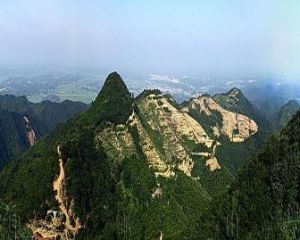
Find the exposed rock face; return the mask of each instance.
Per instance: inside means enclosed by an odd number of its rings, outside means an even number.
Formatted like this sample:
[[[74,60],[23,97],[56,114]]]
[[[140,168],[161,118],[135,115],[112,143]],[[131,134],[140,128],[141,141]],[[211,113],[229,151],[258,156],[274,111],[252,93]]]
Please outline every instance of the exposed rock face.
[[[53,188],[56,193],[55,197],[58,203],[59,203],[59,207],[62,213],[65,215],[66,219],[65,226],[67,231],[71,232],[71,233],[75,234],[81,229],[81,225],[79,219],[80,218],[75,217],[75,212],[74,214],[73,209],[74,201],[73,203],[72,199],[68,205],[68,198],[66,194],[65,171],[63,161],[61,157],[61,153],[60,146],[57,146],[57,151],[59,158],[60,173],[58,177],[54,182],[53,184]]]
[[[98,138],[100,141],[101,139],[101,144],[105,149],[109,158],[113,161],[124,160],[125,156],[130,156],[134,151],[134,145],[133,140],[131,134],[130,134],[127,126],[119,124],[115,127],[111,126],[106,128],[101,132],[96,135],[96,142]]]
[[[140,132],[142,133],[142,128],[146,125],[155,134],[161,135],[161,146],[159,147],[155,146],[153,142],[150,141],[149,136],[145,138],[144,144],[144,148],[149,158],[149,164],[155,168],[157,176],[163,176],[170,177],[175,176],[175,170],[180,170],[190,177],[194,166],[194,163],[191,157],[191,153],[183,146],[183,141],[191,141],[212,150],[216,142],[215,140],[210,138],[201,125],[185,111],[179,109],[172,105],[171,100],[159,95],[151,94],[140,101],[139,108],[140,112],[146,122],[137,121],[137,125]],[[209,156],[209,153],[204,152],[203,155]],[[142,135],[147,136],[144,132]],[[161,149],[158,153],[157,149]]]
[[[27,138],[30,145],[33,146],[35,143],[37,139],[34,129],[31,127],[30,122],[27,116],[23,116],[24,122],[25,120],[25,125],[27,133]]]
[[[222,118],[222,124],[217,126],[212,127],[213,132],[216,137],[220,137],[220,134],[224,134],[233,142],[243,142],[258,131],[258,126],[254,120],[245,115],[238,113],[232,112],[223,108],[209,96],[202,96],[191,101],[190,106],[193,110],[197,110],[201,113],[203,113],[207,116],[213,115],[215,111],[221,114]]]
[[[45,238],[39,233],[35,233],[33,237],[33,240],[55,240],[55,238],[53,237],[45,237]]]
[[[163,190],[159,187],[156,189],[155,190],[152,194],[153,195],[151,195],[153,199],[157,198],[161,198],[163,194],[162,191]]]
[[[211,171],[215,171],[219,169],[221,169],[220,163],[219,165],[217,158],[216,160],[216,157],[213,157],[207,160],[206,161],[206,165],[209,169]]]
[[[153,142],[149,136],[149,135],[145,130],[143,126],[137,116],[136,115],[136,119],[134,123],[138,130],[140,136],[142,148],[145,155],[151,167],[154,169],[156,177],[160,176],[168,178],[173,177],[175,176],[175,172],[173,171],[172,166],[168,165],[163,157],[158,151]]]

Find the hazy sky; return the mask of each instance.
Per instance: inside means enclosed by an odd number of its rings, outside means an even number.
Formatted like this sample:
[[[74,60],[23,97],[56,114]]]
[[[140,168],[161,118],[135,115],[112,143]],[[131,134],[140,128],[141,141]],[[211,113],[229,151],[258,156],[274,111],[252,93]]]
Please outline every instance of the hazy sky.
[[[0,0],[0,65],[56,65],[67,66],[72,65],[95,66],[133,71],[147,71],[198,73],[203,71],[218,72],[254,72],[296,74],[300,75],[300,0],[208,0],[204,1],[198,0],[105,0]]]

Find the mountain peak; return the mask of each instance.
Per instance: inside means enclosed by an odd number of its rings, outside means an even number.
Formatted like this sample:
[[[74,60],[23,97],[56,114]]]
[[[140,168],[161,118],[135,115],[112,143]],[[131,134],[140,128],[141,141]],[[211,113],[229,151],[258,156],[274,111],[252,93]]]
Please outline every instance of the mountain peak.
[[[227,96],[238,97],[244,96],[243,92],[239,89],[239,88],[235,87],[233,88],[226,93]]]
[[[280,130],[284,128],[297,112],[299,111],[300,107],[299,103],[295,100],[291,100],[285,104],[275,116],[275,129]]]
[[[298,107],[299,109],[300,105],[298,102],[299,101],[293,100],[292,100],[288,101],[288,103],[284,106],[287,106]]]
[[[288,113],[293,115],[299,110],[300,106],[300,104],[295,100],[289,100],[281,109],[279,112],[280,114],[285,113],[285,114]]]
[[[119,74],[117,72],[113,72],[108,75],[102,88],[95,101],[92,105],[91,110],[96,117],[102,120],[117,123],[122,123],[126,121],[129,116],[131,112],[132,108],[133,99],[126,85]]]
[[[119,94],[126,93],[126,94],[128,93],[129,95],[129,90],[128,90],[126,85],[119,74],[115,71],[108,75],[100,92],[97,98],[104,94],[108,91],[109,92],[113,90],[117,90],[115,92]],[[97,99],[96,100],[97,102]]]

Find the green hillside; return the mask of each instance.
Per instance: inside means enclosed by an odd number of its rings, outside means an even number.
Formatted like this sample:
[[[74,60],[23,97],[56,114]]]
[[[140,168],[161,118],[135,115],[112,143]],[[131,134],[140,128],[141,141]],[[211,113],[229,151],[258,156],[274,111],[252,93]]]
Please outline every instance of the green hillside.
[[[26,240],[30,239],[30,234],[29,230],[24,227],[21,223],[17,214],[16,213],[15,209],[13,206],[7,205],[0,201],[0,239],[3,240],[14,240],[12,239]]]
[[[221,220],[221,238],[232,239],[300,239],[300,220],[299,216],[300,206],[300,177],[300,153],[300,114],[298,113],[280,134],[271,138],[260,153],[253,157],[245,167],[244,167],[231,187],[225,201]]]

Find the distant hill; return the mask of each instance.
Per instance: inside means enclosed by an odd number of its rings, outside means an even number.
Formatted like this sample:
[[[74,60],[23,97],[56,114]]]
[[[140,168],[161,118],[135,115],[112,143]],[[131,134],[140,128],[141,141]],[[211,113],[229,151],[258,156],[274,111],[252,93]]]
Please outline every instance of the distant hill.
[[[0,168],[9,160],[19,157],[21,153],[38,140],[50,132],[60,123],[64,122],[75,115],[87,109],[87,105],[77,102],[65,101],[61,103],[53,103],[49,101],[45,101],[40,103],[32,103],[28,101],[26,97],[18,97],[11,95],[1,95],[0,100]]]
[[[281,108],[279,112],[274,115],[273,120],[274,118],[273,125],[275,130],[279,130],[279,131],[284,128],[287,124],[300,109],[300,103],[295,100],[291,100]]]
[[[75,115],[84,111],[88,108],[88,105],[80,102],[76,102],[68,100],[66,100],[60,103],[52,102],[47,100],[40,103],[30,103],[30,106],[32,110],[34,115],[38,117],[40,121],[44,124],[47,130],[47,132],[51,132],[57,125],[57,124],[65,122],[67,120]]]
[[[296,99],[300,98],[300,86],[297,82],[291,83],[283,82],[269,81],[266,79],[260,83],[263,84],[255,84],[251,87],[245,88],[245,92],[248,97],[251,101],[253,103],[257,106],[263,115],[268,121],[273,122],[274,115],[278,113],[283,106],[288,103],[288,101],[292,99]]]

